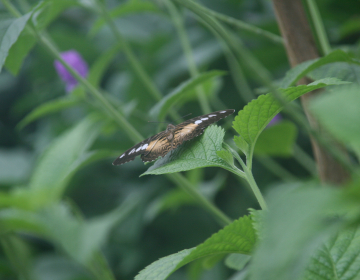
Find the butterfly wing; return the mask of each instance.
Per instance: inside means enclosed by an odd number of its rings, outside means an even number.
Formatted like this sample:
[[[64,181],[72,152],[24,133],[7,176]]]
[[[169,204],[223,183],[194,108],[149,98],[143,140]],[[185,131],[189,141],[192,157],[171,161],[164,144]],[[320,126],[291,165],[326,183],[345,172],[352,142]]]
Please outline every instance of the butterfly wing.
[[[173,147],[171,147],[171,142],[166,137],[170,134],[166,131],[161,132],[139,143],[126,151],[113,162],[113,165],[120,165],[134,160],[136,156],[141,155],[142,162],[148,162],[164,156],[173,148],[175,148],[184,142],[202,134],[208,126],[232,114],[236,110],[230,109],[227,110],[218,111],[190,119],[176,126],[174,130],[174,136]]]
[[[180,145],[185,141],[187,141],[202,134],[207,127],[212,124],[234,113],[235,110],[231,109],[226,110],[218,111],[190,119],[176,126],[175,130],[174,145],[176,147]]]
[[[167,136],[165,131],[163,131],[151,137],[146,139],[132,147],[119,156],[113,163],[113,165],[121,165],[128,162],[133,161],[139,154],[145,155],[150,153],[151,155],[152,150],[159,140]]]

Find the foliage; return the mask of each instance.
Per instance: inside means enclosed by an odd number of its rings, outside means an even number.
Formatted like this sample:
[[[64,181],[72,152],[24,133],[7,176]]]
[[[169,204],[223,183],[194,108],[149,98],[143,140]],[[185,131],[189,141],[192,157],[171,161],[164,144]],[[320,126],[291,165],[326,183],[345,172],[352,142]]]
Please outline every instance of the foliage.
[[[0,26],[0,279],[139,279],[248,279],[253,280],[360,279],[359,227],[360,215],[359,163],[360,155],[360,72],[358,35],[359,29],[355,9],[334,0],[318,2],[325,27],[330,31],[333,50],[320,58],[305,62],[289,70],[282,38],[277,34],[275,17],[267,2],[250,0],[221,2],[210,0],[202,2],[165,0],[159,2],[144,0],[114,1],[56,0],[2,0]],[[111,161],[134,144],[157,132],[156,127],[147,121],[181,121],[186,114],[200,115],[228,108],[235,109],[235,114],[207,128],[203,134],[185,143],[148,167],[136,160],[119,167],[112,166]],[[352,178],[341,186],[324,185],[318,181],[311,152],[310,134],[343,163]],[[315,90],[322,92],[308,104],[309,113],[319,121],[324,138],[310,130],[298,102],[301,96]],[[89,67],[88,75],[80,75],[62,53],[69,50]],[[61,70],[75,82],[69,93],[54,68],[55,59],[65,67]],[[311,20],[322,21],[316,10],[308,10]],[[306,85],[295,85],[306,75],[314,81]],[[284,119],[269,127],[271,120],[280,112]],[[263,77],[268,75],[272,80],[271,84]],[[346,149],[348,156],[340,157]]]

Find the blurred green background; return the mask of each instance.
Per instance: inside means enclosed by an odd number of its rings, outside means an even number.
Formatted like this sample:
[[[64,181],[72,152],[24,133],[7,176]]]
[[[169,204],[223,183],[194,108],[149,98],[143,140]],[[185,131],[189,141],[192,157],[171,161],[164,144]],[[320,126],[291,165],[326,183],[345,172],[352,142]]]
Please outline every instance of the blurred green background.
[[[101,128],[101,133],[91,145],[90,150],[106,150],[112,155],[93,161],[77,171],[66,186],[63,200],[85,220],[106,215],[126,202],[133,207],[122,221],[113,223],[108,235],[102,238],[102,251],[116,279],[133,279],[136,274],[147,265],[160,258],[184,249],[196,246],[221,228],[214,218],[180,190],[166,176],[150,176],[138,177],[148,168],[139,159],[121,166],[112,166],[111,161],[135,143],[113,122],[109,121]],[[85,117],[96,112],[96,104],[79,104],[44,116],[22,128],[18,126],[19,122],[34,109],[48,101],[66,97],[65,86],[54,69],[54,59],[42,45],[36,44],[26,57],[19,71],[15,76],[4,68],[0,75],[0,188],[3,193],[10,193],[16,186],[27,185],[41,154],[61,135]],[[155,119],[147,114],[157,102],[141,82],[132,69],[122,47],[116,47],[117,41],[108,26],[94,27],[98,19],[95,13],[82,7],[69,5],[46,28],[47,35],[56,43],[60,51],[75,50],[80,53],[91,68],[101,56],[112,48],[116,48],[103,73],[99,87],[124,110],[126,118],[145,137],[150,137],[165,126],[146,122]],[[115,25],[163,96],[191,77],[180,40],[166,6],[160,1],[126,1],[109,0],[106,4],[110,12],[120,5],[129,5],[131,8],[114,18]],[[238,112],[247,102],[242,96],[243,84],[237,84],[229,73],[229,62],[219,41],[190,11],[178,7],[178,11],[184,21],[186,33],[191,44],[194,60],[200,72],[214,70],[228,71],[226,75],[214,79],[206,86],[206,95],[212,111],[231,108]],[[21,238],[12,243],[19,250],[24,250],[24,256],[37,279],[49,280],[82,279],[93,279],[84,267],[49,240],[24,232],[16,235]],[[263,192],[286,178],[308,179],[312,176],[295,155],[293,144],[312,157],[309,137],[283,116],[291,147],[289,152],[274,154],[262,150],[259,138],[258,156],[254,161],[253,171],[255,179]],[[240,181],[233,174],[214,168],[184,172],[186,177],[232,219],[245,215],[248,208],[260,208],[244,181]],[[317,2],[331,44],[359,53],[358,42],[360,30],[360,4],[356,1],[321,0]],[[208,8],[277,34],[279,33],[270,0],[229,0],[225,1],[207,0],[200,2]],[[275,80],[282,78],[289,67],[285,51],[282,46],[250,32],[242,31],[229,27],[267,68]],[[193,117],[204,113],[196,98],[188,98],[177,103],[172,110],[181,116],[191,113]],[[7,247],[0,248],[0,279],[18,279],[16,269],[6,256]],[[222,264],[218,264],[210,271],[201,273],[201,279],[228,279],[233,272]],[[186,279],[186,272],[198,269],[195,263],[173,274],[169,279]],[[39,2],[19,0],[12,3],[23,13]],[[255,94],[261,92],[261,86],[245,72],[244,79]],[[232,139],[234,132],[229,125],[234,116],[230,116],[227,121],[220,122],[227,130],[225,139]],[[8,17],[8,11],[0,4],[0,17]],[[281,171],[277,172],[272,169],[277,163]]]

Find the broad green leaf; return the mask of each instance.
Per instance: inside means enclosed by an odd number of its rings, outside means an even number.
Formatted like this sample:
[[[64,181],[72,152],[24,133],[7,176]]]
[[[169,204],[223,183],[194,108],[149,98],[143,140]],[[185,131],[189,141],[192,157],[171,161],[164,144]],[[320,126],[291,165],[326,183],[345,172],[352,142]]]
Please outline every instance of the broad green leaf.
[[[360,79],[360,65],[352,64],[345,62],[336,62],[330,64],[324,65],[320,67],[309,73],[308,72],[308,76],[314,80],[317,80],[328,77],[335,77],[343,81],[347,81],[357,83]]]
[[[296,140],[297,132],[296,126],[292,122],[288,121],[283,121],[279,123],[265,129],[260,135],[256,143],[254,150],[254,155],[266,155],[273,156],[290,157],[293,153],[293,146]]]
[[[231,171],[232,167],[225,161],[217,156],[217,151],[221,151],[223,138],[225,133],[223,129],[214,125],[206,129],[203,135],[185,143],[173,151],[168,153],[165,157],[158,160],[144,173],[140,176],[152,174],[156,175],[170,173],[185,171],[197,168],[213,166],[221,167]]]
[[[323,279],[337,279],[341,280],[350,279],[360,279],[360,227],[344,230],[329,240],[312,256],[311,261],[306,270],[305,275],[302,279],[303,280],[319,279],[319,275]]]
[[[234,164],[234,160],[232,154],[227,150],[224,149],[216,152],[218,157],[219,157],[229,164],[231,166],[235,165]]]
[[[233,125],[234,128],[237,132],[241,141],[237,138],[234,139],[238,145],[245,141],[249,146],[249,156],[251,156],[256,142],[260,134],[267,125],[283,108],[283,107],[271,93],[260,96],[246,105],[238,114],[235,118]],[[291,102],[306,93],[329,85],[334,85],[347,84],[347,82],[343,82],[335,78],[329,78],[316,81],[307,85],[302,85],[279,90],[287,102]]]
[[[93,142],[99,131],[99,125],[95,123],[92,119],[89,118],[84,120],[77,125],[54,140],[41,157],[33,173],[33,175],[30,181],[30,189],[34,190],[49,189],[54,198],[58,198],[62,193],[71,175],[81,162],[79,159],[87,150]],[[51,201],[50,196],[49,199]]]
[[[281,83],[279,87],[284,88],[295,85],[297,81],[298,81],[307,74],[319,67],[330,63],[339,62],[346,62],[360,65],[360,62],[350,57],[348,54],[341,50],[336,50],[321,58],[316,59],[307,61],[300,64],[288,71],[286,75]]]
[[[136,0],[131,0],[122,4],[111,10],[110,15],[113,18],[115,18],[124,16],[132,14],[137,14],[143,12],[159,12],[159,10],[157,6],[152,2],[148,1]],[[105,23],[105,21],[101,18],[95,22],[90,31],[90,35],[93,36],[99,32],[99,31]]]
[[[74,106],[78,104],[79,103],[79,99],[72,96],[65,96],[67,97],[62,97],[42,104],[29,113],[26,117],[20,121],[17,128],[21,129],[30,123],[38,119],[47,115],[55,113],[60,111]]]
[[[178,102],[184,98],[187,98],[189,94],[194,95],[194,91],[196,87],[205,83],[213,78],[221,76],[227,72],[215,70],[199,74],[196,78],[192,78],[181,84],[170,93],[167,95],[158,103],[151,109],[150,114],[151,116],[156,117],[160,120],[162,120],[165,118],[166,114],[172,107],[174,105]]]
[[[137,280],[144,280],[142,279],[151,280],[160,280],[165,279],[176,270],[188,263],[197,259],[217,255],[222,255],[226,253],[235,253],[250,254],[256,242],[256,235],[252,227],[251,217],[245,216],[240,218],[213,235],[203,243],[192,249],[184,250],[180,252],[161,259],[153,263],[140,272],[135,278]]]
[[[30,19],[31,13],[28,13],[24,15],[23,16],[16,19],[9,19],[1,20],[0,25],[0,73],[3,66],[11,48],[15,43],[18,39],[21,33],[24,29],[28,20]]]
[[[268,200],[270,210],[264,217],[264,228],[262,237],[253,256],[251,263],[251,280],[277,280],[300,279],[311,257],[319,247],[324,242],[331,236],[344,226],[344,219],[333,213],[342,213],[353,207],[358,207],[358,202],[349,203],[343,199],[344,197],[339,189],[334,189],[329,187],[323,188],[314,184],[305,183],[294,186],[287,184],[272,191]]]
[[[357,153],[360,157],[360,112],[359,108],[360,104],[360,86],[352,86],[342,87],[328,94],[320,96],[312,101],[310,105],[310,108],[312,112],[319,120],[322,125],[338,139],[344,143],[351,146]]]
[[[116,44],[118,45],[115,45],[105,52],[100,56],[99,57],[91,67],[87,80],[93,85],[96,87],[98,87],[101,81],[102,76],[106,70],[108,66],[113,60],[115,56],[118,52],[121,47],[121,44]]]
[[[237,254],[233,253],[235,254],[230,254],[225,260],[225,264],[230,268],[237,270],[242,270],[249,261],[250,261],[251,257],[252,256],[241,254]]]

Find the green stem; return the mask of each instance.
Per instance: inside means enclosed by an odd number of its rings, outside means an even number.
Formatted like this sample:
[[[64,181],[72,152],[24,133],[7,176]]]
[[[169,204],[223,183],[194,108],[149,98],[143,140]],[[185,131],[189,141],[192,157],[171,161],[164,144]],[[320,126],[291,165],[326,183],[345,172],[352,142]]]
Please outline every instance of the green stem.
[[[331,51],[331,47],[328,39],[327,36],[319,10],[314,0],[306,0],[307,7],[314,27],[315,35],[318,41],[319,45],[320,51],[322,55],[326,55],[330,53]]]
[[[315,177],[318,177],[317,171],[317,167],[314,161],[300,146],[295,143],[293,147],[294,149],[294,156],[301,165],[303,167],[311,174]]]
[[[282,37],[262,29],[255,26],[242,21],[223,14],[216,12],[201,5],[197,3],[194,3],[194,7],[195,6],[204,13],[236,27],[237,28],[241,30],[247,31],[254,34],[263,36],[264,38],[268,39],[274,43],[283,45],[284,41]]]
[[[191,45],[185,30],[183,21],[181,16],[172,2],[168,0],[165,0],[164,3],[166,4],[173,21],[177,30],[180,40],[188,65],[190,74],[192,78],[194,78],[199,75],[199,72],[193,57]],[[196,87],[197,96],[204,115],[211,112],[210,105],[206,97],[205,92],[203,86]]]
[[[117,41],[119,41],[122,45],[123,50],[125,54],[129,61],[130,65],[142,83],[143,83],[155,100],[160,101],[163,96],[153,83],[152,81],[133,52],[126,40],[123,37],[117,28],[114,22],[103,3],[101,1],[97,1],[100,9],[100,12],[105,21],[108,25],[112,31]]]
[[[247,182],[248,182],[253,192],[259,203],[262,210],[268,210],[268,207],[262,195],[260,190],[257,185],[252,173],[248,168],[245,168],[244,171],[246,175]]]
[[[271,157],[265,156],[259,156],[255,158],[268,169],[277,176],[285,181],[292,182],[299,180],[289,172],[273,159]]]
[[[191,183],[178,173],[173,173],[175,174],[169,174],[169,178],[176,184],[186,192],[188,193],[193,197],[206,209],[213,214],[222,225],[226,225],[231,223],[233,221],[223,213],[197,191]]]
[[[260,191],[252,174],[251,169],[247,166],[246,165],[239,155],[235,150],[231,148],[231,146],[226,143],[223,143],[226,148],[227,148],[240,164],[242,166],[246,181],[247,181],[251,188],[260,206],[263,210],[267,210],[268,208],[266,203]]]

